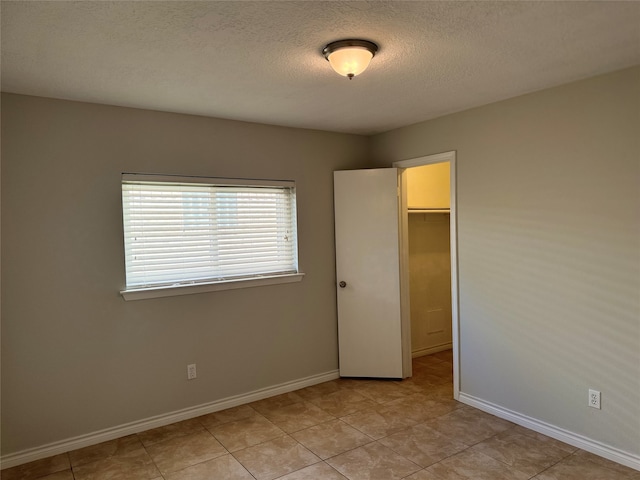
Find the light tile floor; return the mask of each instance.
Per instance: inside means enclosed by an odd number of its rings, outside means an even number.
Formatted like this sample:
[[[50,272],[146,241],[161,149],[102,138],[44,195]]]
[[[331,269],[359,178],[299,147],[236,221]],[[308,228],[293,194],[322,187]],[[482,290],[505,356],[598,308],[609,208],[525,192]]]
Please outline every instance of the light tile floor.
[[[403,381],[387,381],[343,379],[328,382],[238,407],[118,439],[2,471],[1,480],[119,480],[388,480],[402,479],[413,480],[640,480],[640,473],[452,400],[452,357],[450,351],[414,359],[414,377]]]

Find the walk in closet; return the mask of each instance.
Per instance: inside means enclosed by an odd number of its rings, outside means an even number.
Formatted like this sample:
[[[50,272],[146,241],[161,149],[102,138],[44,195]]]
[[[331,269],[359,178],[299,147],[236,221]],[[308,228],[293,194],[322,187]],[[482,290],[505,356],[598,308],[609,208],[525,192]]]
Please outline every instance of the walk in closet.
[[[412,356],[416,357],[452,348],[451,271],[450,235],[450,166],[449,162],[407,168],[407,188],[410,286],[410,304]]]

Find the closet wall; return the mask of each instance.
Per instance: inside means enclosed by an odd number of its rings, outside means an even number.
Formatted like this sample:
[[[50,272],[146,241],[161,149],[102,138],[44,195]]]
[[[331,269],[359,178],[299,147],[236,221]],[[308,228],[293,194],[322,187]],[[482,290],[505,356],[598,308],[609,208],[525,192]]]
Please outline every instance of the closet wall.
[[[415,357],[451,348],[452,336],[450,245],[450,216],[448,212],[450,204],[449,162],[407,169],[408,204],[409,208],[409,257],[412,354]]]

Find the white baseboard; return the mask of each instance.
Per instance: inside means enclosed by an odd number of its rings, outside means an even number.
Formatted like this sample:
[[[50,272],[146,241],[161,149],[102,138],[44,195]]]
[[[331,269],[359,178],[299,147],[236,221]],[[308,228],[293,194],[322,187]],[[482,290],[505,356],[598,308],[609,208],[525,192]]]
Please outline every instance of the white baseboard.
[[[100,443],[136,433],[237,406],[339,378],[339,369],[323,373],[238,395],[144,419],[91,433],[6,455],[0,458],[1,470],[44,458]]]
[[[459,397],[459,401],[501,418],[561,441],[612,461],[640,471],[640,455],[632,454],[589,438],[519,413],[470,395],[460,392]]]
[[[412,358],[415,358],[436,353],[447,350],[452,349],[452,343],[450,342],[448,343],[430,347],[423,348],[412,351]]]

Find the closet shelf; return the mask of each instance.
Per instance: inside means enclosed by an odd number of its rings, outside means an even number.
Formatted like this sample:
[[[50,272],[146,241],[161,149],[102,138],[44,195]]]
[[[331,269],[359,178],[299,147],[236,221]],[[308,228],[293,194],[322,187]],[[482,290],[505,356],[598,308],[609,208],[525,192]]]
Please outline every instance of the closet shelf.
[[[446,208],[410,208],[412,207],[408,208],[408,213],[450,213],[450,209]]]

